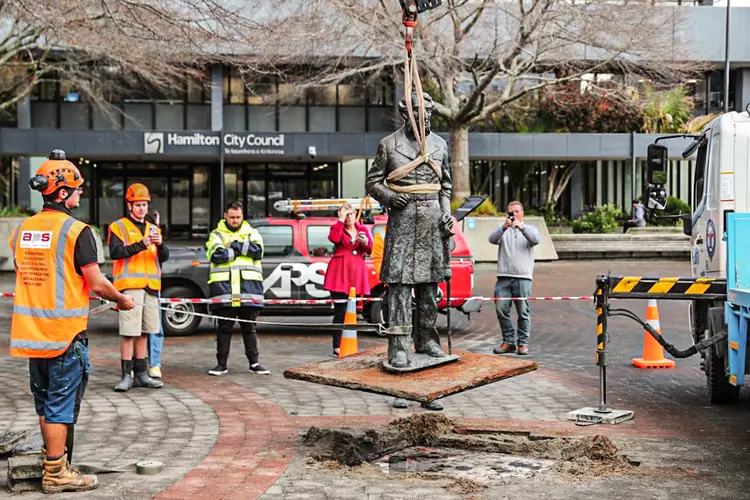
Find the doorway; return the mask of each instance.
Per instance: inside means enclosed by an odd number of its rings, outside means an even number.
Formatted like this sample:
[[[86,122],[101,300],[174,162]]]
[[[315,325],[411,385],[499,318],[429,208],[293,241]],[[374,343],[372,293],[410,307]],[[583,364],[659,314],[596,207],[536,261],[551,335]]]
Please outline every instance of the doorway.
[[[208,233],[210,205],[209,192],[209,167],[201,165],[173,164],[100,164],[97,186],[97,193],[93,219],[101,229],[127,214],[125,195],[128,185],[139,182],[147,186],[151,195],[150,212],[158,211],[160,215],[160,226],[167,240],[182,240],[206,237]]]

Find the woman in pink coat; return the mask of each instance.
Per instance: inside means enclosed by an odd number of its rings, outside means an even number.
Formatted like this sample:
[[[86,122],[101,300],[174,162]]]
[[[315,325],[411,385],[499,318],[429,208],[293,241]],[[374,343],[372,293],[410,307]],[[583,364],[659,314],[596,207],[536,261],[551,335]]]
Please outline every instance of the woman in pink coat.
[[[339,208],[338,221],[331,226],[328,239],[334,244],[334,253],[328,265],[323,288],[331,293],[332,298],[338,300],[347,298],[351,286],[355,286],[357,295],[366,295],[370,293],[365,256],[371,252],[373,240],[371,234],[365,226],[355,222],[355,211],[348,203]],[[333,324],[343,324],[346,310],[346,302],[335,303]],[[333,335],[333,355],[338,356],[342,332],[338,330]]]

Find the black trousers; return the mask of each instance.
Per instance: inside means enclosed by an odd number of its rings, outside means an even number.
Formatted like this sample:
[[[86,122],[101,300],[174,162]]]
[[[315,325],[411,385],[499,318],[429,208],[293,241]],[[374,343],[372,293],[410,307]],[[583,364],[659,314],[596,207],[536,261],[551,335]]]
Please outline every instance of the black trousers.
[[[340,303],[334,303],[334,309],[333,324],[342,324],[344,321],[347,304],[345,301]],[[332,345],[333,349],[339,349],[342,335],[342,330],[338,330],[334,330],[332,337]],[[348,294],[340,292],[331,292],[331,299],[336,300],[345,300],[348,298]]]
[[[215,314],[227,319],[218,320],[217,343],[217,361],[219,365],[226,367],[230,351],[232,336],[232,331],[237,318],[244,320],[256,320],[260,312],[260,308],[254,307],[242,306],[240,307],[223,307],[215,310]],[[255,323],[249,323],[241,322],[240,324],[246,355],[250,364],[258,363],[259,359],[257,328]]]

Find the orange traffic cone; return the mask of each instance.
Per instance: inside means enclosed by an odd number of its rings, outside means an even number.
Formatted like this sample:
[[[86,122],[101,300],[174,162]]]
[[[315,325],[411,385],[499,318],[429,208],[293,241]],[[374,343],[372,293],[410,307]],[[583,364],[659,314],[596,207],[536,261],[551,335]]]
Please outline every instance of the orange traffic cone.
[[[664,358],[663,348],[648,332],[644,330],[644,337],[643,358],[634,358],[632,361],[634,366],[644,369],[653,368],[675,368],[675,361]],[[657,301],[651,298],[648,302],[646,314],[646,322],[660,334],[661,334]]]
[[[343,329],[339,352],[339,358],[358,353],[358,343],[356,330],[351,330]],[[355,299],[356,295],[356,288],[351,286],[349,293],[346,312],[344,319],[344,325],[357,324],[357,320],[356,303]]]

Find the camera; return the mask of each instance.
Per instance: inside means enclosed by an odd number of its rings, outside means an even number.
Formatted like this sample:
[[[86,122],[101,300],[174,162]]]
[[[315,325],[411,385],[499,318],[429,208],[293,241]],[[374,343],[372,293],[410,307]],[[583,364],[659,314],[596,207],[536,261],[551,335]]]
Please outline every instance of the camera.
[[[514,222],[515,218],[515,216],[513,212],[509,212],[508,217],[508,219],[512,222]]]

